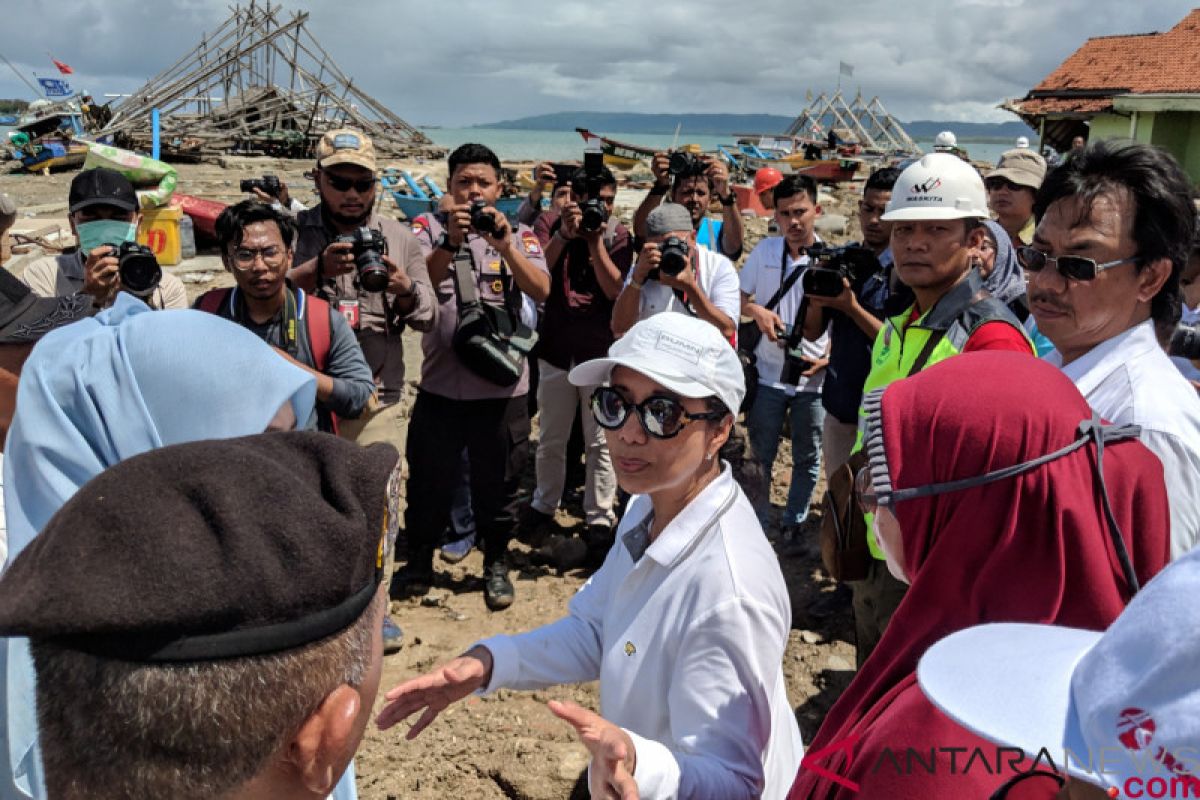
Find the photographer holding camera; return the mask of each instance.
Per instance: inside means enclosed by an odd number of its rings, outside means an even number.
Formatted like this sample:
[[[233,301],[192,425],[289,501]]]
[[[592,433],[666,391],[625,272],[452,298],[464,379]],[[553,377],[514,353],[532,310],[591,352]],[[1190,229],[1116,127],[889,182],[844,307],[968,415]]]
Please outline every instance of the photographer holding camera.
[[[684,150],[671,153],[656,153],[650,165],[656,181],[634,214],[634,233],[641,241],[647,238],[646,221],[650,212],[661,204],[665,195],[670,191],[670,202],[681,205],[689,212],[697,242],[700,246],[736,261],[743,252],[744,226],[729,179],[728,167],[715,156],[697,155]],[[707,216],[714,195],[722,204],[722,218],[719,222]]]
[[[731,344],[736,340],[736,321],[740,315],[737,272],[728,258],[696,244],[696,236],[688,209],[676,203],[664,203],[650,212],[645,221],[646,241],[614,307],[612,319],[612,332],[618,339],[637,322],[662,312],[670,311],[689,314],[713,324]]]
[[[870,251],[872,263],[854,280],[844,276],[839,282],[836,295],[810,294],[804,329],[805,338],[814,340],[828,332],[830,343],[830,357],[822,392],[822,403],[826,413],[822,436],[826,478],[849,458],[856,440],[858,415],[864,385],[869,371],[872,345],[886,317],[898,313],[913,303],[913,294],[896,276],[890,247],[891,223],[881,221],[900,170],[891,166],[873,171],[867,180],[857,209],[862,236],[862,247]]]
[[[240,191],[247,193],[252,198],[288,213],[294,214],[307,209],[305,205],[291,196],[287,183],[277,176],[270,174],[265,174],[259,178],[242,179],[239,185]]]
[[[604,435],[589,410],[593,386],[571,386],[566,375],[575,365],[605,355],[614,338],[611,329],[613,304],[620,293],[632,261],[631,234],[612,214],[618,182],[598,153],[586,153],[585,166],[575,171],[570,182],[571,195],[560,213],[544,212],[534,225],[551,267],[551,288],[540,326],[537,397],[540,416],[540,433],[536,457],[537,484],[530,506],[530,522],[535,526],[550,521],[561,500],[567,471],[568,442],[577,410],[581,410],[586,459],[584,506],[589,563],[598,567],[612,543],[616,514],[616,480]]]
[[[795,175],[784,178],[773,190],[774,217],[782,235],[764,239],[751,252],[740,274],[741,314],[755,322],[761,337],[753,349],[759,382],[746,418],[752,448],[762,467],[764,478],[769,482],[785,420],[790,416],[792,445],[792,468],[786,508],[780,523],[780,540],[785,549],[797,544],[796,532],[806,518],[820,467],[820,445],[824,411],[820,403],[827,359],[828,336],[823,334],[814,342],[801,337],[805,292],[803,276],[811,261],[809,251],[820,244],[813,226],[821,212],[815,183],[809,176]],[[769,524],[768,492],[764,486],[756,512],[765,530]]]
[[[397,220],[374,213],[377,188],[376,162],[373,144],[367,136],[350,128],[327,131],[316,146],[317,165],[315,181],[321,203],[296,215],[298,230],[293,267],[288,276],[297,287],[325,300],[349,322],[374,377],[379,408],[370,408],[361,418],[346,420],[338,432],[362,444],[384,441],[402,449],[406,432],[399,404],[404,385],[405,369],[401,336],[406,325],[423,332],[432,327],[437,303],[419,245],[410,231]]]
[[[133,294],[155,309],[188,307],[186,288],[178,278],[161,270],[152,252],[135,242],[140,219],[138,198],[130,181],[119,172],[104,167],[81,171],[72,181],[69,194],[69,223],[79,245],[74,251],[35,260],[28,265],[21,279],[35,293],[44,297],[60,297],[82,293],[91,297],[95,309],[111,306],[119,290]]]
[[[392,580],[395,592],[422,595],[433,582],[433,551],[448,522],[453,495],[462,473],[461,458],[465,446],[468,455],[472,504],[478,535],[483,540],[485,602],[493,611],[509,607],[515,597],[507,566],[507,546],[517,523],[519,480],[528,455],[530,425],[527,402],[529,370],[525,357],[536,338],[522,312],[526,297],[538,304],[547,300],[551,283],[542,247],[533,231],[523,224],[515,227],[493,207],[502,194],[501,164],[493,152],[480,144],[463,144],[449,155],[449,203],[442,212],[418,216],[412,223],[437,295],[436,326],[422,337],[422,374],[409,428],[406,528],[409,562]]]

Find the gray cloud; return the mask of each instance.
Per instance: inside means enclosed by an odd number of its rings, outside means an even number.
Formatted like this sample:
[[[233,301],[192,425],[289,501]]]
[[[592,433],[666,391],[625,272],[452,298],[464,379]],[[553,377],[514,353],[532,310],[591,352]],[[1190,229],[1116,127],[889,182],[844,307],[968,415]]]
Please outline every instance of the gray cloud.
[[[1022,95],[1090,36],[1166,30],[1189,13],[1190,0],[1129,3],[1122,0],[928,0],[898,3],[893,0],[814,0],[810,2],[692,0],[657,3],[608,0],[449,0],[420,4],[378,0],[321,0],[310,4],[286,3],[285,9],[310,12],[309,29],[354,81],[411,122],[461,125],[564,110],[797,113],[805,104],[805,90],[824,91],[835,86],[839,60],[855,65],[854,77],[843,79],[843,88],[877,96],[901,119],[1012,120],[994,106],[1004,98]],[[178,0],[150,5],[143,0],[57,0],[53,17],[66,25],[23,23],[46,17],[45,5],[28,0],[6,0],[7,31],[0,40],[0,51],[24,71],[56,76],[46,51],[76,68],[72,84],[99,94],[133,90],[197,45],[201,33],[215,29],[229,12],[227,0]],[[28,96],[28,89],[0,65],[0,96]]]

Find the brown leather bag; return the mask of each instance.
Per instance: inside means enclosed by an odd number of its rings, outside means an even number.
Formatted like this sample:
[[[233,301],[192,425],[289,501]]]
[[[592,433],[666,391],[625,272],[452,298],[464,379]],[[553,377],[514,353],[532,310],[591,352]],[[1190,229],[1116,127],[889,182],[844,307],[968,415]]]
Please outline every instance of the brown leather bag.
[[[840,582],[866,579],[873,556],[868,546],[866,522],[855,496],[854,479],[856,474],[867,462],[867,454],[861,450],[852,455],[849,460],[837,468],[829,478],[825,496],[820,541],[822,560],[825,568],[832,578]]]

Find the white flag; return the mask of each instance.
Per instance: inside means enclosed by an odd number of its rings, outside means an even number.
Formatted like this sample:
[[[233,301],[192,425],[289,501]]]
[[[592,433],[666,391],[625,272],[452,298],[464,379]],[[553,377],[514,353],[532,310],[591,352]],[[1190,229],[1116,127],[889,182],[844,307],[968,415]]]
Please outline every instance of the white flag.
[[[852,77],[854,69],[852,65],[848,64],[845,62],[839,62],[839,67],[840,75],[848,77]]]

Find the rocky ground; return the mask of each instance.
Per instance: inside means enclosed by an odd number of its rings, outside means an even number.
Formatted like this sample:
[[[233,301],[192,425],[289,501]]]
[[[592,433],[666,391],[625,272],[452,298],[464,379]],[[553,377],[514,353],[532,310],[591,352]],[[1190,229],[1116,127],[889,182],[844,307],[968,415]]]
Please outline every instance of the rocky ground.
[[[532,800],[586,796],[580,780],[587,763],[586,752],[567,725],[557,720],[546,707],[548,699],[568,699],[595,709],[598,705],[597,685],[591,684],[531,692],[502,691],[491,697],[471,699],[452,708],[414,742],[404,741],[402,726],[384,733],[370,726],[357,758],[359,794],[366,800],[398,798],[516,798]],[[490,613],[482,602],[481,557],[477,551],[457,566],[439,562],[440,578],[427,597],[392,602],[392,613],[405,631],[405,648],[384,660],[384,690],[458,654],[476,640],[498,632],[516,632],[557,619],[587,576],[580,570],[559,570],[537,557],[526,543],[514,543],[517,603],[506,612]],[[793,626],[783,665],[789,694],[805,741],[810,741],[827,710],[852,677],[854,666],[853,628],[848,599],[825,577],[815,545],[818,520],[815,514],[806,533],[813,546],[801,555],[780,558],[792,598]],[[283,176],[302,203],[315,201],[304,174],[311,163],[261,160],[231,160],[224,165],[181,166],[179,191],[226,201],[239,200],[238,179],[269,173]],[[17,229],[34,230],[56,225],[65,228],[67,190],[72,173],[48,176],[0,175],[0,191],[10,194],[24,212]],[[823,236],[839,243],[854,235],[855,187],[846,186],[821,199],[830,225]],[[230,281],[212,252],[172,269],[186,279],[191,295]],[[784,504],[791,466],[790,445],[785,435],[773,474],[772,501],[777,511]],[[566,538],[583,527],[578,506],[568,506],[556,519]],[[620,194],[617,212],[628,219],[641,195],[632,188]],[[767,220],[749,220],[747,227],[750,246],[767,233]],[[410,335],[405,344],[413,376],[420,356],[417,338]],[[18,244],[11,267],[19,273],[22,263],[39,252]],[[444,165],[410,163],[401,166],[432,171],[444,181]],[[394,212],[386,202],[382,212]]]

